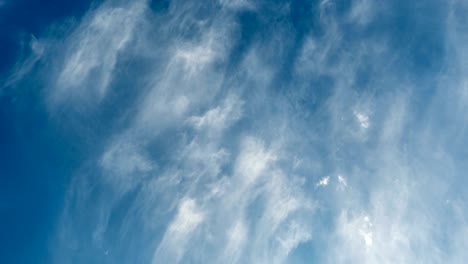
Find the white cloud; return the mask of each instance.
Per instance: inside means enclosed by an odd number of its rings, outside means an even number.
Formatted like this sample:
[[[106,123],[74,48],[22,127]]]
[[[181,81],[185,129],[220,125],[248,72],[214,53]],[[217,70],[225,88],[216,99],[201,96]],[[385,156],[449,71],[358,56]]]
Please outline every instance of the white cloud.
[[[222,70],[214,67],[215,64],[223,61],[228,46],[226,38],[230,33],[228,28],[223,28],[219,29],[206,27],[207,32],[202,35],[198,41],[187,41],[168,48],[168,52],[170,57],[166,65],[162,66],[164,70],[155,74],[148,90],[144,92],[146,94],[139,103],[135,127],[140,130],[160,131],[178,124],[183,120],[187,118],[188,113],[193,113],[194,109],[199,109],[210,105],[219,91],[223,79]],[[233,97],[232,101],[226,100],[226,108],[231,103],[235,104]]]
[[[243,251],[247,241],[248,236],[248,232],[247,228],[245,224],[242,220],[238,220],[228,231],[228,239],[222,261],[225,262],[238,263]]]
[[[253,138],[246,138],[242,143],[242,148],[243,150],[240,155],[237,159],[235,165],[235,174],[238,175],[241,180],[243,185],[248,186],[256,182],[257,180],[268,166],[270,162],[274,161],[277,157],[273,153],[265,149],[262,143],[257,140]]]
[[[168,230],[171,234],[171,239],[178,239],[178,235],[182,238],[187,234],[192,232],[203,220],[203,212],[198,209],[196,204],[193,199],[186,199],[181,202],[177,216],[174,220],[169,226]]]
[[[338,231],[340,236],[346,241],[345,244],[351,248],[349,249],[355,252],[350,254],[362,254],[368,254],[367,250],[371,248],[373,244],[373,229],[372,224],[368,216],[357,215],[355,216],[350,216],[348,212],[342,212],[339,219],[338,226]]]
[[[377,11],[378,4],[376,4],[372,1],[368,0],[354,0],[353,3],[352,8],[349,14],[349,20],[359,25],[366,25],[373,20],[375,15],[376,15]]]
[[[63,59],[64,64],[60,72],[57,77],[56,86],[53,92],[52,97],[55,102],[59,102],[63,100],[75,99],[92,100],[100,100],[106,95],[109,84],[112,80],[115,67],[118,59],[119,53],[126,48],[127,44],[131,41],[135,27],[143,14],[145,5],[140,1],[136,1],[131,4],[120,6],[114,6],[110,3],[106,3],[86,16],[81,24],[67,41],[67,47]]]
[[[177,50],[175,56],[176,59],[181,61],[183,65],[185,71],[190,75],[196,74],[202,68],[213,61],[215,57],[215,52],[211,48],[211,39],[210,42],[205,46],[191,47],[185,50]]]
[[[312,239],[312,236],[308,228],[302,226],[296,222],[292,221],[294,222],[289,223],[287,230],[283,235],[278,237],[278,240],[281,245],[284,249],[284,253],[283,254],[287,256],[288,254],[300,244],[308,241]]]
[[[234,123],[236,121],[241,118],[242,112],[242,104],[244,103],[235,96],[228,96],[221,105],[211,109],[207,111],[204,115],[200,116],[193,116],[188,119],[189,122],[192,123],[195,128],[199,130],[206,129],[208,134],[217,134]]]
[[[354,114],[356,118],[359,123],[361,128],[365,129],[369,128],[370,124],[369,116],[363,113],[355,111]]]
[[[361,236],[362,236],[367,247],[371,247],[373,243],[371,228],[372,228],[372,224],[370,221],[368,216],[365,216],[363,219],[363,225],[359,231],[360,231]]]
[[[331,177],[328,176],[324,177],[321,179],[320,180],[316,185],[317,186],[327,186],[329,184],[330,178]]]
[[[99,161],[99,164],[103,170],[104,179],[118,191],[124,193],[137,185],[146,175],[157,167],[156,165],[140,147],[131,142],[125,141],[126,138],[112,141],[106,150]]]
[[[137,147],[136,147],[130,143],[121,142],[117,142],[109,148],[104,154],[101,160],[101,166],[106,169],[118,174],[128,174],[134,172],[147,172],[153,169],[152,161],[147,157],[143,156],[140,152]]]
[[[193,233],[204,220],[204,212],[201,210],[193,199],[183,199],[179,206],[178,212],[174,219],[170,224],[166,232],[153,257],[153,263],[167,263],[168,261],[172,263],[178,263],[183,256],[186,250],[186,245],[190,239]]]
[[[347,182],[345,177],[341,175],[339,175],[337,176],[338,182],[338,189],[343,190],[347,187]]]
[[[46,46],[46,45],[43,41],[39,40],[32,34],[28,42],[29,49],[31,53],[28,58],[23,61],[24,62],[17,63],[13,69],[11,75],[7,78],[2,87],[0,87],[0,94],[3,87],[8,87],[14,85],[28,75],[36,64],[38,62],[42,59]],[[1,3],[0,6],[1,8]]]
[[[255,8],[255,3],[251,3],[253,2],[249,0],[219,0],[219,1],[224,7],[231,8],[236,10],[240,10],[244,9],[251,10]]]

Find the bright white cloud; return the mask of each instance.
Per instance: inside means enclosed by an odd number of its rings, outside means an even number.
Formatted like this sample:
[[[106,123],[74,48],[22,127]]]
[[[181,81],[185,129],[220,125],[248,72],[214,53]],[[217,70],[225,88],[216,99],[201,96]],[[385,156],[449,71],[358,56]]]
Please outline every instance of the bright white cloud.
[[[361,128],[365,129],[369,128],[370,124],[370,122],[369,118],[366,114],[358,112],[355,111],[354,113],[356,118],[359,123]]]
[[[237,158],[235,168],[235,174],[238,175],[243,184],[247,186],[254,184],[271,162],[275,160],[276,156],[271,152],[265,149],[262,143],[257,140],[253,138],[247,138],[242,142],[243,150],[239,157]]]
[[[339,234],[345,242],[343,243],[348,247],[355,252],[350,254],[361,254],[365,255],[369,253],[369,249],[373,246],[373,232],[372,224],[368,216],[363,216],[359,215],[355,216],[351,216],[346,212],[342,212],[340,218],[338,225]],[[346,251],[342,253],[347,254]]]
[[[168,263],[166,262],[178,263],[181,259],[186,249],[185,248],[196,228],[201,224],[204,219],[204,213],[197,205],[193,199],[186,199],[181,201],[177,214],[174,219],[170,224],[162,240],[157,249],[153,258],[153,263]]]
[[[320,180],[316,185],[317,186],[327,186],[329,184],[330,178],[331,177],[328,176],[324,177],[321,179]]]

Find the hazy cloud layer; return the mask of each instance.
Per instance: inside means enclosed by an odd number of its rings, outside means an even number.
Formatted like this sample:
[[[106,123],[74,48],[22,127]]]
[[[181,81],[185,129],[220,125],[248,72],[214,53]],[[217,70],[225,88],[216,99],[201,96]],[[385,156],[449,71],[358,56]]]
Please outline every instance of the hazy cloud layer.
[[[355,0],[345,4],[339,1],[169,1],[112,1],[108,0],[91,10],[59,41],[54,40],[54,31],[30,42],[33,54],[21,64],[6,83],[9,87],[28,75],[33,65],[40,61],[46,84],[44,99],[50,107],[51,116],[64,112],[73,117],[104,124],[89,127],[101,132],[89,134],[96,143],[71,183],[51,247],[55,263],[463,263],[467,258],[468,230],[466,178],[463,173],[467,170],[468,53],[467,4],[463,1],[432,1],[420,2]],[[82,128],[88,124],[58,120]]]

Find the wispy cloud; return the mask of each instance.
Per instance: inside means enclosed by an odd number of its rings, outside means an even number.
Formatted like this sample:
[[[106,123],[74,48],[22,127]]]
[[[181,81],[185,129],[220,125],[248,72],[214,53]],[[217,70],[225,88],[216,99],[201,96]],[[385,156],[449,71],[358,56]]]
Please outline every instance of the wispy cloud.
[[[49,104],[68,107],[93,105],[86,114],[72,111],[70,115],[79,118],[93,118],[110,126],[95,134],[96,147],[92,149],[71,184],[63,214],[59,221],[54,253],[57,263],[67,262],[70,256],[82,255],[81,261],[125,263],[306,263],[312,261],[323,263],[440,263],[444,262],[463,263],[467,243],[466,192],[459,187],[467,183],[462,174],[466,167],[466,112],[468,108],[466,28],[462,14],[468,7],[463,1],[450,1],[435,18],[439,38],[425,32],[436,33],[424,26],[427,18],[413,15],[417,11],[443,6],[435,1],[428,3],[378,3],[366,0],[350,1],[349,6],[328,0],[298,6],[290,1],[278,4],[261,1],[171,1],[165,10],[157,10],[148,1],[108,1],[88,12],[63,40],[49,45],[47,37],[31,40],[31,47],[37,52],[12,75],[12,81],[25,77],[37,60],[46,60],[57,70],[43,70],[52,84],[47,90]],[[415,50],[431,49],[431,43],[441,44],[442,50],[430,59],[441,64],[439,71],[423,74],[430,66],[420,62]],[[395,19],[416,20],[410,30],[423,35],[406,36]],[[117,91],[132,90],[132,96],[120,98]]]
[[[63,64],[58,74],[54,90],[51,96],[53,100],[57,102],[80,99],[87,100],[100,100],[106,95],[109,85],[112,80],[119,53],[131,41],[135,27],[144,14],[143,12],[145,7],[144,1],[136,1],[129,4],[117,5],[110,2],[104,4],[96,10],[89,13],[78,27],[66,41],[66,47],[62,58]]]
[[[192,234],[202,222],[205,214],[198,208],[194,200],[188,199],[182,201],[179,207],[178,212],[174,220],[170,223],[166,232],[153,257],[153,263],[160,263],[169,262],[178,263],[186,250],[186,245]]]
[[[28,38],[27,49],[27,54],[30,54],[24,60],[20,60],[14,67],[12,71],[10,76],[6,79],[0,88],[0,94],[4,88],[16,85],[19,82],[29,75],[38,61],[40,61],[43,55],[45,48],[45,43],[39,41],[33,34]],[[2,5],[0,2],[0,8]]]

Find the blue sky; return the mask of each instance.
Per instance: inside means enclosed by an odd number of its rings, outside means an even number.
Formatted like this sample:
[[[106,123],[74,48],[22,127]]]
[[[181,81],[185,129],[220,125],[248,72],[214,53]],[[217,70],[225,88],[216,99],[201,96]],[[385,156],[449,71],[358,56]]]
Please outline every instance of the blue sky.
[[[234,0],[193,1],[189,0],[23,1],[0,0],[0,223],[0,263],[465,263],[468,259],[468,197],[466,172],[468,168],[468,23],[468,3],[462,0],[392,1],[351,0],[292,1]]]

